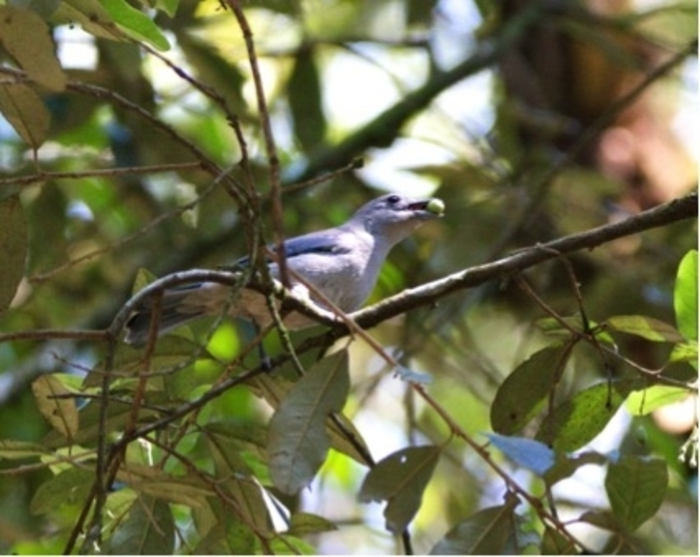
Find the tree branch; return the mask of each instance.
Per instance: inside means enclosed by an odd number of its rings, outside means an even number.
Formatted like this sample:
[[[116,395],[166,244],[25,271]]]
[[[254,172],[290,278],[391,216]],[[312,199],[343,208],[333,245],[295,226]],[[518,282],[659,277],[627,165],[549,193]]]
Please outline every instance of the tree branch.
[[[698,208],[697,192],[646,211],[622,221],[598,227],[587,231],[566,236],[541,245],[528,248],[494,262],[469,268],[432,282],[407,290],[351,315],[358,325],[363,328],[368,328],[411,309],[432,304],[450,293],[479,285],[494,279],[498,279],[567,253],[593,248],[620,238],[688,219],[697,218]],[[333,333],[340,338],[348,331],[339,323]]]

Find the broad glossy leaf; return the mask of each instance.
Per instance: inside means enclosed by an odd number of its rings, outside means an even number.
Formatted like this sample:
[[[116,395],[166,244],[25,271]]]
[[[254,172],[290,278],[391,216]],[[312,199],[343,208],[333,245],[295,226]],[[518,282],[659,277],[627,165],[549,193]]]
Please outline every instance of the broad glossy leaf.
[[[684,257],[679,265],[674,292],[674,305],[676,316],[676,321],[679,331],[689,340],[698,340],[698,251],[692,249]]]
[[[128,36],[136,40],[148,42],[157,49],[163,51],[168,50],[170,46],[168,40],[161,32],[157,25],[144,13],[128,4],[125,0],[101,0],[104,7],[113,19]]]
[[[582,447],[600,433],[632,390],[640,386],[638,382],[632,381],[614,382],[609,386],[608,382],[603,382],[578,392],[553,410],[543,421],[535,438],[551,446],[556,450],[562,452],[571,452]]]
[[[687,362],[696,369],[698,364],[698,344],[696,340],[692,340],[690,341],[676,344],[673,349],[669,357],[669,362]]]
[[[297,492],[311,481],[325,459],[330,445],[330,439],[326,429],[326,419],[331,412],[341,412],[348,395],[349,388],[348,359],[346,351],[341,351],[321,360],[315,365],[295,384],[277,409],[270,423],[268,442],[268,451],[271,476],[275,485],[285,493],[292,494]]]
[[[659,385],[655,385],[645,389],[630,393],[625,403],[626,409],[633,415],[646,415],[661,407],[684,399],[691,394],[689,390],[673,386]]]
[[[606,322],[609,329],[620,332],[631,334],[656,342],[681,342],[684,338],[675,328],[661,321],[646,316],[638,315],[629,315],[625,316],[614,316],[609,318]]]
[[[571,351],[571,345],[558,343],[546,347],[534,354],[515,369],[500,386],[492,403],[490,416],[492,429],[496,432],[505,435],[510,435],[518,432],[539,413],[557,383]]]
[[[3,264],[0,268],[0,314],[8,308],[14,298],[25,271],[25,263],[27,255],[27,230],[24,212],[18,196],[12,196],[0,201],[0,246],[0,260]]]
[[[659,459],[627,455],[609,464],[605,482],[605,486],[611,506],[612,511],[619,523],[624,527],[627,532],[633,532],[658,511],[665,497],[668,483],[668,472],[666,463]]]
[[[326,421],[326,430],[331,439],[331,447],[360,463],[366,465],[370,464],[364,455],[369,454],[369,450],[362,436],[349,419],[341,413],[336,413],[334,421],[329,417]],[[280,376],[263,375],[255,378],[249,382],[274,408],[278,408],[285,396],[295,384]],[[354,442],[348,441],[348,433],[352,438]]]
[[[441,449],[435,446],[424,446],[422,447],[410,447],[396,452],[381,460],[367,475],[364,480],[358,497],[362,502],[381,501],[388,501],[384,513],[387,529],[396,534],[402,532],[414,517],[420,506],[423,494],[438,461]]]

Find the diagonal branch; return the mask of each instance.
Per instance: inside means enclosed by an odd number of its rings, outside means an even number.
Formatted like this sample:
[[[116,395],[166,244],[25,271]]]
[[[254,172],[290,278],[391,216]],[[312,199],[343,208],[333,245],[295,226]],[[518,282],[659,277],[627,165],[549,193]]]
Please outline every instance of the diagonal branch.
[[[415,308],[432,304],[450,293],[474,287],[490,280],[502,278],[510,274],[533,266],[561,255],[587,249],[591,249],[620,238],[688,219],[697,218],[698,212],[698,201],[697,192],[646,211],[622,221],[602,226],[554,240],[541,245],[522,250],[514,254],[490,263],[468,268],[440,279],[402,292],[352,315],[357,324],[363,328],[369,328],[385,320]],[[346,331],[340,323],[334,332],[338,336],[344,335]]]

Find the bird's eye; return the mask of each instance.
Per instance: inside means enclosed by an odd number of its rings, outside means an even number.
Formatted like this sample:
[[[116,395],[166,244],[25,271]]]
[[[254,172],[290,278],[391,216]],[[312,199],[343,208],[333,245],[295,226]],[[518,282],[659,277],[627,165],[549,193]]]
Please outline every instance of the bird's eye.
[[[400,200],[401,199],[400,196],[396,195],[389,195],[391,196],[387,197],[387,203],[390,205],[396,205]]]

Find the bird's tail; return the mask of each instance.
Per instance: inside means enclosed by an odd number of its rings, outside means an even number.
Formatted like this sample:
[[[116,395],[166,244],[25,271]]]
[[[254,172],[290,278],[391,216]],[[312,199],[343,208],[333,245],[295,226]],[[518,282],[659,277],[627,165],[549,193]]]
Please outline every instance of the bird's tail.
[[[158,326],[158,337],[188,322],[204,315],[204,308],[196,308],[184,303],[185,299],[192,294],[193,289],[201,288],[199,284],[167,290],[162,295]],[[153,304],[151,300],[145,300],[143,304],[135,310],[126,325],[126,331],[125,342],[135,346],[141,346],[145,344],[149,334],[153,312]]]

